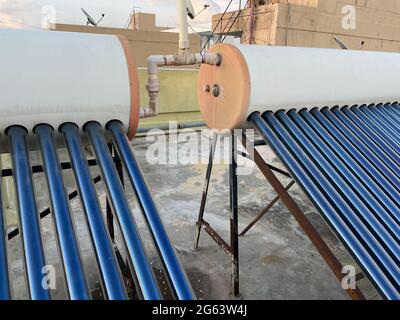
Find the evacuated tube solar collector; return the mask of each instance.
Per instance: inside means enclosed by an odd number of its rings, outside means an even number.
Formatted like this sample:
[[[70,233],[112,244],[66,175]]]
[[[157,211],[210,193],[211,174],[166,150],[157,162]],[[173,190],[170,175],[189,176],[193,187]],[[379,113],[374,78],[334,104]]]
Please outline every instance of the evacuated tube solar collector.
[[[399,53],[357,51],[347,50],[250,45],[217,44],[209,51],[222,54],[222,63],[214,66],[203,64],[200,69],[197,91],[201,113],[209,127],[220,130],[238,128],[245,124],[249,116],[254,112],[259,112],[309,108],[318,108],[340,106],[366,105],[400,101],[400,94],[397,84],[397,78],[400,71],[400,57]]]
[[[43,170],[46,175],[49,195],[68,293],[71,299],[90,299],[89,292],[65,186],[63,182],[60,162],[57,152],[57,146],[67,147],[95,253],[106,298],[111,299],[127,299],[127,293],[114,251],[114,247],[107,230],[88,165],[83,145],[91,145],[116,219],[122,232],[139,297],[146,299],[162,299],[162,295],[135,222],[115,166],[113,156],[106,144],[111,143],[120,154],[122,164],[126,166],[128,176],[138,197],[139,206],[143,211],[174,296],[179,299],[193,299],[194,295],[172,246],[133,154],[129,143],[135,135],[138,125],[140,112],[139,101],[139,81],[133,55],[129,44],[124,37],[63,32],[0,30],[0,68],[2,75],[0,82],[0,153],[10,152],[13,160],[13,173],[18,201],[18,210],[29,294],[31,299],[50,299],[50,291],[42,286],[43,268],[46,264],[40,230],[40,221],[33,188],[33,179],[29,155],[29,150],[41,150]],[[0,212],[0,299],[11,299],[11,286],[8,271],[2,206]]]
[[[222,63],[218,66],[202,65],[197,88],[200,108],[203,117],[209,127],[220,131],[246,127],[248,123],[253,125],[276,154],[337,235],[384,298],[391,299],[400,299],[400,166],[400,93],[397,80],[400,69],[400,53],[305,48],[217,44],[210,51],[221,53]]]

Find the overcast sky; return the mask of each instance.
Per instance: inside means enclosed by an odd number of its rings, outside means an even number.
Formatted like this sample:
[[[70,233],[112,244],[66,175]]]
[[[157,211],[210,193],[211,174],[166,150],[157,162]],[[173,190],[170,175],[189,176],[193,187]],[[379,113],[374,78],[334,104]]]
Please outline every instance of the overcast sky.
[[[79,8],[84,7],[93,17],[96,20],[100,18],[101,13],[105,13],[105,17],[102,23],[103,26],[124,27],[128,21],[129,15],[133,7],[140,7],[142,12],[149,12],[157,14],[157,25],[164,26],[176,27],[176,0],[0,0],[0,28],[40,28],[42,20],[45,14],[43,11],[55,9],[57,23],[85,24],[85,19]],[[198,17],[192,23],[193,25],[200,24],[210,20],[212,13],[222,12],[231,0],[191,0],[194,6],[196,11],[200,11],[204,4],[209,4],[210,8]],[[239,0],[233,0],[231,8],[233,9],[238,7]]]

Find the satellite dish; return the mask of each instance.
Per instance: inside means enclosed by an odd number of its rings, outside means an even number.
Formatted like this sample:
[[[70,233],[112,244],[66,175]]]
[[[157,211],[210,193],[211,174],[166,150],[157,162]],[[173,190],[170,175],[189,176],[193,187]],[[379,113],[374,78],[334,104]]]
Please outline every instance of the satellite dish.
[[[186,0],[187,15],[192,19],[194,19],[196,15],[195,12],[194,8],[190,0]]]
[[[82,12],[83,12],[87,19],[87,20],[86,24],[88,25],[90,24],[94,26],[98,26],[98,25],[103,18],[104,18],[105,14],[102,14],[102,15],[99,21],[96,22],[89,14],[90,13],[86,12],[83,8],[81,8]]]

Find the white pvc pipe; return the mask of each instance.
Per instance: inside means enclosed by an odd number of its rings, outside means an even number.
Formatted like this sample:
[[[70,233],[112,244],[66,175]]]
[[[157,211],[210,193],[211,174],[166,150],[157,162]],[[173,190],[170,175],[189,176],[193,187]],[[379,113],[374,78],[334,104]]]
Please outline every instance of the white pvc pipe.
[[[361,104],[382,103],[400,101],[400,93],[398,79],[400,72],[400,53],[374,52],[328,49],[289,47],[282,47],[220,44],[212,48],[211,52],[221,52],[223,57],[221,67],[204,65],[200,69],[198,92],[200,105],[203,116],[210,127],[221,129],[230,129],[239,127],[246,122],[247,117],[255,111],[259,112],[306,108],[316,108]],[[218,85],[219,95],[215,98],[213,89],[214,85]]]
[[[189,41],[188,28],[187,13],[187,9],[186,0],[177,0],[178,15],[179,23],[179,49],[182,50],[188,50],[189,48]]]
[[[149,95],[149,106],[140,108],[140,116],[141,118],[157,116],[159,112],[159,101],[158,97],[160,90],[160,83],[158,75],[158,68],[161,66],[179,66],[201,64],[203,63],[213,65],[218,65],[221,61],[221,57],[219,54],[205,53],[188,53],[184,52],[184,54],[176,55],[155,55],[148,57],[147,61],[148,79],[146,87]]]

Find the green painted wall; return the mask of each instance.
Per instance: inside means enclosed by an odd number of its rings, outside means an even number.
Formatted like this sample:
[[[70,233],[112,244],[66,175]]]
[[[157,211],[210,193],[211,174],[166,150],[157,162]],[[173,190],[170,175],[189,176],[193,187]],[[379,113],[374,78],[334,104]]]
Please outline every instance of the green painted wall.
[[[198,69],[165,68],[161,68],[159,73],[161,88],[159,97],[160,105],[160,114],[158,117],[143,119],[140,120],[140,126],[143,127],[166,124],[170,121],[185,122],[198,121],[202,121],[199,110],[196,91],[198,74]],[[148,95],[146,90],[147,76],[147,68],[138,68],[139,73],[141,106],[148,106]]]

